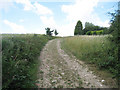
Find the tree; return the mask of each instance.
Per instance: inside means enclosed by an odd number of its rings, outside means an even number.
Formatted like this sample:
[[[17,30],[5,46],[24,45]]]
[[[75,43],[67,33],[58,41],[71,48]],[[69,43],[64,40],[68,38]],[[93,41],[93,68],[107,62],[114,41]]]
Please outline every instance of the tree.
[[[119,49],[120,45],[120,10],[118,10],[114,13],[110,13],[112,16],[110,28],[109,30],[111,31],[112,37],[110,37],[111,42],[114,43],[114,48],[113,46],[112,50],[113,51],[112,56],[115,58],[112,60],[116,62],[112,64],[114,65],[113,68],[114,66],[114,71],[116,74],[115,75],[117,78],[118,82],[118,86],[120,86],[120,57],[119,53],[120,47]],[[120,5],[120,1],[119,0],[118,5]]]
[[[79,20],[76,25],[75,28],[74,35],[82,35],[83,33],[82,29],[83,30],[82,22]]]
[[[103,34],[103,30],[100,30],[95,32],[97,33],[95,34],[99,35]]]
[[[92,35],[91,31],[89,31],[85,34],[88,35]]]
[[[88,31],[94,31],[94,29],[95,25],[91,23],[87,22],[85,23],[85,27],[83,31],[84,31],[84,34],[87,34]]]
[[[52,32],[55,30],[50,31],[50,28],[48,26],[46,29],[45,27],[46,33],[46,35],[52,36]]]
[[[99,33],[101,34],[109,34],[110,32],[110,30],[106,27],[101,27],[88,22],[85,23],[85,28],[83,30],[85,35],[88,31],[98,31],[102,30],[104,31]],[[93,32],[95,33],[91,33],[95,35],[98,33]]]
[[[58,33],[56,29],[55,28],[55,33],[54,31],[55,36],[59,34]]]
[[[85,24],[85,28],[92,27],[94,27],[94,24],[87,22]]]
[[[93,31],[93,35],[96,35],[96,31]]]
[[[111,25],[109,31],[111,31],[111,33],[113,37],[113,39],[112,37],[113,41],[117,44],[120,43],[120,42],[117,41],[119,41],[120,29],[120,10],[119,10],[114,13],[110,13],[112,16]]]

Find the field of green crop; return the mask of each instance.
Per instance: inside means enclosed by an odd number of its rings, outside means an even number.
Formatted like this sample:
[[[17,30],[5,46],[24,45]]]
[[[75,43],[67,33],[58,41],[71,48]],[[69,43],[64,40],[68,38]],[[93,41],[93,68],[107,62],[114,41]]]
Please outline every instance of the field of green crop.
[[[31,88],[36,87],[35,83],[36,83],[37,76],[37,72],[39,64],[38,61],[38,57],[40,54],[40,52],[45,44],[49,41],[48,40],[52,39],[55,37],[44,36],[46,35],[28,34],[8,34],[2,34],[2,88]]]
[[[115,48],[114,43],[112,43],[109,39],[109,37],[112,37],[107,35],[103,36],[105,35],[98,36],[100,35],[93,36],[89,36],[85,35],[87,36],[80,36],[70,37],[64,38],[63,43],[62,41],[62,46],[66,51],[70,52],[74,55],[79,59],[84,61],[90,64],[94,64],[99,67],[98,68],[107,70],[112,73],[115,78],[117,74],[118,76],[118,68],[117,70],[118,63],[117,58],[116,60],[118,54],[117,53],[117,49],[116,52],[113,50],[114,46]]]

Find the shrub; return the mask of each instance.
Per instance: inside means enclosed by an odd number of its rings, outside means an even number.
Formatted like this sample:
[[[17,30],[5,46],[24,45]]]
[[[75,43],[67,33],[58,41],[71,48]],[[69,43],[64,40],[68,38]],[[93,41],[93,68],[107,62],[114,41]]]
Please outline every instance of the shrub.
[[[88,35],[92,35],[91,32],[92,31],[89,31],[85,34]]]
[[[103,34],[103,30],[100,30],[95,32],[97,33],[95,34],[99,35]]]
[[[94,30],[93,35],[96,35],[96,31],[95,32]]]
[[[41,35],[37,35],[37,37],[36,34],[32,35],[27,34],[29,35],[1,35],[3,36],[2,41],[2,85],[3,89],[6,88],[34,88],[36,87],[35,83],[36,83],[37,76],[38,62],[38,57],[40,54],[40,52],[48,40],[53,39],[53,37],[49,37]]]

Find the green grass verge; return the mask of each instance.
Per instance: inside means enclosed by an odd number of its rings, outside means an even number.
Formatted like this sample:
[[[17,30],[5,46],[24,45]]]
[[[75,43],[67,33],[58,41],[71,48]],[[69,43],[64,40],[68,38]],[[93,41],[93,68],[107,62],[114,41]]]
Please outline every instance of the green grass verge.
[[[54,37],[50,37],[45,35],[33,34],[2,34],[2,88],[33,88],[38,87],[35,85],[37,78],[37,73],[39,64],[38,57],[40,54],[40,52],[45,44],[49,41],[48,40],[54,39]]]
[[[70,52],[74,55],[80,60],[82,60],[88,63],[89,64],[93,64],[98,67],[98,68],[102,70],[106,70],[110,72],[113,76],[111,77],[116,78],[117,78],[118,72],[117,66],[119,66],[117,58],[117,51],[114,51],[113,48],[115,47],[114,43],[112,43],[109,39],[109,37],[112,37],[108,35],[103,36],[105,35],[97,36],[99,35],[93,36],[89,36],[85,35],[87,36],[79,36],[64,38],[64,40],[62,42],[62,47],[66,49],[66,51]]]

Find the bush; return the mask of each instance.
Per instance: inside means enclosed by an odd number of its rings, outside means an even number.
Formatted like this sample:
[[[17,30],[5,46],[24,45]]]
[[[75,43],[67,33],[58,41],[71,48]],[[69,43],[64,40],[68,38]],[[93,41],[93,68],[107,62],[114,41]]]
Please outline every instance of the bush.
[[[85,34],[88,35],[92,35],[91,31],[89,31]]]
[[[95,32],[97,33],[95,34],[99,35],[103,34],[103,30],[100,30]]]
[[[89,31],[85,34],[88,35],[99,35],[103,34],[103,30],[98,30],[100,31]]]
[[[112,55],[114,56],[114,59],[117,63],[115,67],[114,68],[116,69],[113,70],[112,68],[111,71],[114,72],[112,71],[116,70],[116,74],[115,75],[118,79],[119,85],[120,87],[120,64],[119,60],[120,62],[119,58],[120,60],[119,52],[120,42],[119,38],[120,34],[120,10],[118,10],[114,13],[111,13],[112,17],[111,21],[111,25],[109,31],[111,31],[111,33],[112,37],[109,37],[110,40],[113,44],[114,42],[114,48],[112,49],[113,51]],[[117,3],[120,4],[120,2]]]
[[[93,35],[96,35],[96,31],[95,32],[94,30]]]
[[[37,35],[37,37],[36,34],[32,35],[27,34],[29,35],[1,35],[3,36],[2,41],[2,85],[3,89],[6,88],[34,88],[36,87],[35,83],[36,83],[37,76],[38,62],[38,57],[40,54],[40,52],[48,40],[53,39],[53,37],[48,37],[41,35]]]

